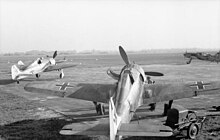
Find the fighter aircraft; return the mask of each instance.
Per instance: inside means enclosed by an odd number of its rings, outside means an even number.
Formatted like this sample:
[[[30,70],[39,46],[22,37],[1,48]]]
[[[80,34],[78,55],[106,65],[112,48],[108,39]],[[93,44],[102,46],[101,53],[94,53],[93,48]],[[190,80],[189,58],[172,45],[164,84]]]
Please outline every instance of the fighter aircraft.
[[[60,73],[59,77],[62,78],[64,77],[64,74],[63,69],[66,68],[73,67],[77,65],[69,64],[60,64],[58,63],[62,63],[66,61],[66,59],[57,61],[56,62],[55,58],[57,55],[57,51],[55,51],[52,57],[47,56],[47,58],[43,58],[43,57],[38,58],[29,64],[27,65],[25,65],[22,61],[18,61],[18,64],[11,67],[11,73],[12,79],[17,81],[18,84],[20,80],[32,75],[34,75],[38,78],[40,77],[40,73],[44,72],[55,71],[60,71]]]
[[[218,62],[216,63],[220,62],[220,51],[218,52],[214,55],[212,55],[208,53],[204,53],[200,52],[192,53],[185,52],[183,55],[185,56],[183,57],[190,58],[188,59],[190,60],[185,63],[190,64],[193,58],[194,59],[203,60],[205,61]]]
[[[110,136],[110,140],[121,139],[122,136],[153,136],[166,137],[174,134],[173,130],[171,126],[163,125],[157,125],[145,123],[131,123],[133,117],[136,111],[140,106],[163,101],[169,101],[169,105],[165,103],[164,109],[164,113],[171,108],[173,100],[184,98],[187,98],[203,94],[214,94],[213,90],[220,90],[220,82],[205,82],[201,81],[190,83],[181,83],[147,84],[146,80],[146,76],[163,76],[163,74],[158,72],[152,72],[144,71],[144,69],[136,63],[129,61],[126,53],[122,47],[119,47],[120,54],[126,65],[122,69],[120,73],[118,74],[109,69],[106,73],[118,82],[114,84],[95,84],[91,83],[85,84],[72,84],[67,82],[61,83],[54,82],[52,83],[30,83],[25,86],[25,90],[32,92],[44,93],[49,95],[53,95],[63,97],[73,98],[102,103],[109,103],[109,120],[107,123],[104,121],[90,121],[74,123],[73,125],[65,126],[60,132],[60,134],[67,135],[106,135]],[[198,133],[198,127],[192,123],[189,128],[189,134],[193,139]],[[103,106],[97,103],[97,112],[104,112]]]

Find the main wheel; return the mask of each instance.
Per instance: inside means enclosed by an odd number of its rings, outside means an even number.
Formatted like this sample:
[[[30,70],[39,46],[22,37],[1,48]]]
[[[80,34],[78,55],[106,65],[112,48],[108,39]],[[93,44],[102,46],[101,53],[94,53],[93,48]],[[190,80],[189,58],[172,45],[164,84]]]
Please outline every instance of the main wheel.
[[[197,124],[193,123],[191,123],[188,128],[187,133],[187,137],[190,139],[195,139],[198,134],[199,130],[199,128]]]
[[[59,77],[60,77],[61,80],[64,76],[64,74],[65,73],[61,72]]]
[[[36,78],[39,78],[40,76],[40,74],[36,74]]]
[[[100,104],[97,105],[97,113],[100,115],[104,115],[105,113],[104,105],[100,103]]]

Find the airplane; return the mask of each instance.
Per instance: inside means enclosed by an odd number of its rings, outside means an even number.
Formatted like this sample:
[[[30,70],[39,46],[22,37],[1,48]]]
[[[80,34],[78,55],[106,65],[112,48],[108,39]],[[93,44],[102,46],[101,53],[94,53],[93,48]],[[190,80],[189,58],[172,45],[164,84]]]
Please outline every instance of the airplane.
[[[218,52],[214,55],[212,55],[208,53],[198,52],[194,53],[190,53],[186,52],[183,54],[185,58],[190,58],[188,59],[190,60],[185,63],[190,64],[193,58],[194,59],[203,60],[205,61],[218,62],[216,63],[220,62],[220,51]]]
[[[18,64],[11,67],[11,74],[12,80],[16,80],[18,84],[20,80],[32,75],[35,75],[37,79],[38,78],[40,77],[40,73],[44,72],[55,71],[60,71],[60,73],[59,77],[62,78],[64,77],[64,74],[63,69],[66,68],[74,67],[77,65],[69,64],[58,64],[68,61],[65,59],[56,61],[55,59],[57,55],[57,51],[55,51],[52,57],[47,56],[47,58],[43,58],[43,57],[38,58],[30,63],[31,64],[25,65],[22,61],[18,61]]]
[[[121,46],[119,46],[119,51],[122,58],[125,63],[125,65],[119,74],[110,69],[106,70],[108,75],[117,81],[115,84],[108,84],[82,83],[76,84],[65,82],[61,84],[56,82],[48,83],[29,83],[24,88],[26,91],[31,92],[43,93],[51,96],[52,95],[62,97],[72,98],[90,101],[97,103],[96,106],[97,111],[101,116],[104,111],[104,106],[98,103],[107,103],[109,106],[109,118],[107,122],[103,120],[97,121],[92,120],[83,122],[78,122],[71,125],[64,126],[60,132],[60,134],[67,135],[106,135],[110,137],[110,140],[120,139],[124,136],[147,136],[168,137],[174,135],[174,131],[171,126],[165,125],[159,125],[146,123],[131,123],[137,109],[142,106],[158,102],[169,101],[169,104],[164,104],[164,113],[168,113],[172,106],[173,100],[184,98],[188,98],[200,95],[216,94],[216,92],[212,92],[220,89],[220,82],[205,82],[201,81],[185,83],[182,82],[178,83],[163,83],[147,84],[146,77],[149,76],[162,76],[165,74],[158,72],[146,71],[136,63],[129,61],[127,54]],[[190,138],[195,138],[198,133],[199,128],[196,122],[189,121],[190,124],[188,129]],[[171,115],[171,121],[174,116]],[[181,119],[184,120],[188,119]]]

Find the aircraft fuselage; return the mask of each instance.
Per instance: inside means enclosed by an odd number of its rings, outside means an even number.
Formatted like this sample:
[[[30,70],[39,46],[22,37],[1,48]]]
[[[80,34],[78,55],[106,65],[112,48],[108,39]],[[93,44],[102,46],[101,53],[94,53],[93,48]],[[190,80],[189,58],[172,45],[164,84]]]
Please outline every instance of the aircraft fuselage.
[[[120,77],[118,84],[116,95],[115,105],[117,114],[121,119],[121,123],[129,123],[132,118],[135,111],[141,104],[141,98],[143,93],[144,85],[146,79],[145,77],[144,70],[139,66],[135,64],[129,64],[124,67],[121,72]]]
[[[24,69],[17,75],[16,79],[22,79],[31,75],[37,74],[42,72],[48,67],[52,65],[54,65],[55,61],[56,60],[49,58],[51,59],[43,59],[39,58],[37,59],[32,63],[29,65]]]

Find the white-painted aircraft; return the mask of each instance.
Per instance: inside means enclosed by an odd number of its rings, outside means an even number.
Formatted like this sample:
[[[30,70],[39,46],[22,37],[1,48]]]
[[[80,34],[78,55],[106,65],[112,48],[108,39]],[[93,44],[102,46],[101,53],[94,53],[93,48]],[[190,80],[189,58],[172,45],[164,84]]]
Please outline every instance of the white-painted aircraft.
[[[146,75],[153,76],[161,76],[164,74],[157,72],[145,72],[142,67],[134,63],[130,62],[123,48],[119,46],[119,50],[122,58],[126,64],[121,70],[120,74],[115,73],[111,70],[106,71],[113,79],[117,80],[117,84],[77,84],[65,83],[61,84],[56,82],[48,83],[30,83],[25,86],[25,91],[42,93],[64,97],[75,98],[85,100],[101,103],[109,103],[109,121],[90,121],[73,123],[72,125],[67,125],[59,132],[64,135],[106,135],[110,136],[110,140],[121,139],[122,136],[150,136],[165,137],[172,136],[174,133],[173,125],[175,129],[181,130],[182,125],[187,127],[189,137],[194,138],[198,133],[199,129],[197,121],[188,117],[191,112],[185,115],[185,119],[179,118],[179,114],[174,115],[168,115],[172,117],[167,122],[175,121],[169,125],[157,125],[153,123],[131,123],[133,117],[136,111],[140,106],[163,101],[169,101],[169,105],[165,103],[164,110],[165,112],[172,107],[172,101],[176,99],[187,98],[203,94],[215,94],[217,93],[212,91],[220,89],[220,82],[207,82],[185,83],[153,84],[147,84],[146,79]],[[96,104],[97,113],[103,114],[104,110],[103,106]],[[184,121],[176,127],[176,118]]]
[[[42,58],[44,57],[38,58],[32,62],[30,64],[26,65],[21,61],[18,61],[18,64],[11,67],[11,75],[12,79],[17,81],[18,84],[20,80],[30,76],[34,75],[38,78],[40,77],[40,73],[44,72],[55,71],[60,71],[60,73],[59,77],[62,78],[64,77],[64,74],[63,69],[66,68],[77,66],[74,64],[58,64],[66,61],[65,59],[63,60],[56,61],[55,58],[57,55],[57,51],[55,51],[52,57],[47,56],[47,58]]]

